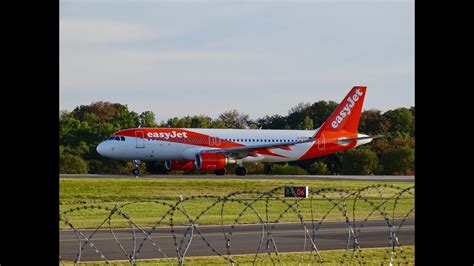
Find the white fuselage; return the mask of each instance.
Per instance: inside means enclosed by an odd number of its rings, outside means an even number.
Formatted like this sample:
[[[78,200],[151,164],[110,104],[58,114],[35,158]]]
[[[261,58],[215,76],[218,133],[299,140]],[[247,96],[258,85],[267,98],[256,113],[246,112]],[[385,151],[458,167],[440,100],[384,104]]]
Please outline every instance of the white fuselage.
[[[288,142],[305,140],[315,135],[318,130],[282,130],[260,129],[215,129],[183,128],[169,133],[161,134],[162,138],[147,137],[146,131],[138,136],[119,136],[117,141],[117,136],[103,142],[97,147],[97,151],[101,154],[111,158],[125,160],[161,161],[172,160],[194,160],[196,155],[203,150],[218,149],[222,148],[226,145],[248,146],[266,144],[275,144]],[[242,162],[281,162],[299,160],[316,143],[312,141],[293,145],[288,148],[277,148],[272,150],[266,154],[259,153],[254,156],[249,156],[242,158]],[[357,141],[357,146],[364,144],[371,141]],[[180,130],[187,132],[187,134],[179,134]],[[359,136],[367,136],[365,135],[359,134]],[[319,148],[324,149],[324,145]],[[176,137],[176,131],[179,133]]]
[[[217,149],[226,141],[243,145],[248,145],[267,144],[292,141],[303,140],[309,138],[315,134],[317,130],[296,130],[244,129],[209,129],[187,128],[185,130],[202,134],[209,136],[199,143],[188,137],[192,141],[187,141],[175,142],[162,139],[129,137],[127,136],[123,137],[124,141],[118,140],[108,140],[101,143],[97,149],[99,153],[114,159],[131,160],[156,161],[169,160],[194,160],[196,154],[202,150]],[[248,157],[243,159],[243,162],[257,161],[268,162],[274,162],[291,161],[299,159],[315,142],[307,142],[292,146],[291,150],[281,149],[275,149],[278,154],[285,157],[258,154],[258,157]]]

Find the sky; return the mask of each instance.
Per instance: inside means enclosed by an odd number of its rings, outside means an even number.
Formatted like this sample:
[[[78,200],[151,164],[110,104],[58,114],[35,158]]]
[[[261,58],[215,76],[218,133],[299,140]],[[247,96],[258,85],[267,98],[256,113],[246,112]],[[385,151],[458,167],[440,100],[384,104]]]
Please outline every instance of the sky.
[[[234,109],[255,119],[269,115],[287,115],[290,108],[302,102],[311,103],[322,100],[340,102],[354,85],[367,85],[364,109],[384,110],[414,106],[414,2],[407,0],[392,1],[374,0],[277,1],[263,0],[246,1],[216,0],[165,1],[161,0],[60,0],[60,109],[71,111],[78,106],[103,101],[125,104],[134,112],[153,111],[158,122],[174,117],[203,114],[215,118],[224,111]]]

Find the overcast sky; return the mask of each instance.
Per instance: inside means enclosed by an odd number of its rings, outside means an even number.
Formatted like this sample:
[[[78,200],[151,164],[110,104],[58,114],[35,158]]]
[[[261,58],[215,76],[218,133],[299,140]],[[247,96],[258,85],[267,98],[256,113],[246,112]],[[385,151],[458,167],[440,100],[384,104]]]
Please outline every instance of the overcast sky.
[[[273,114],[287,115],[289,109],[299,103],[326,100],[340,101],[354,85],[368,85],[364,109],[376,108],[383,111],[399,107],[414,106],[414,1],[339,1],[186,1],[60,0],[60,109],[70,111],[76,107],[98,101],[116,102],[128,105],[129,109],[139,112],[150,110],[154,112],[158,122],[176,116],[205,114],[215,118],[222,112],[234,108],[254,119]]]

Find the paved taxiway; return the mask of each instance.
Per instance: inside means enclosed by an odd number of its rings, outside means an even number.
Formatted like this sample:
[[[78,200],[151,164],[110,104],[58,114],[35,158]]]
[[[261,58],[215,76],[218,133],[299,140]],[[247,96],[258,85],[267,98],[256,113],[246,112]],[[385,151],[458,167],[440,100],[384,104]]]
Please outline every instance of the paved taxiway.
[[[298,252],[311,250],[309,238],[305,239],[304,227],[298,223],[290,223],[286,224],[277,224],[270,230],[279,252]],[[194,230],[192,240],[186,256],[196,256],[217,255],[198,234],[198,230],[220,254],[227,254],[225,239],[221,226],[199,226]],[[255,254],[262,238],[262,225],[238,225],[231,230],[229,226],[225,226],[226,233],[232,232],[230,239],[230,254]],[[316,232],[315,243],[318,250],[346,249],[348,236],[348,226],[343,222],[324,222]],[[386,247],[389,242],[390,231],[386,221],[382,220],[367,221],[361,228],[360,222],[356,222],[355,233],[360,228],[357,239],[361,248],[380,247]],[[127,260],[127,258],[108,229],[100,229],[89,239],[104,255],[108,260]],[[79,242],[73,230],[60,230],[60,255],[63,261],[71,261],[75,259],[79,251]],[[167,257],[177,257],[176,248],[170,228],[158,228],[150,235],[154,242],[163,250]],[[143,242],[144,234],[135,230],[137,240],[135,250],[139,249],[141,243],[144,243],[137,257],[138,259],[155,258],[164,258],[163,253],[153,246],[150,240]],[[396,235],[400,245],[414,245],[414,218],[408,218],[403,224]],[[134,247],[133,234],[131,229],[114,229],[114,233],[127,253],[132,254]],[[96,254],[95,250],[87,245],[82,252],[80,261],[96,261],[101,260],[100,255]],[[187,227],[175,227],[178,247]],[[267,235],[264,235],[263,242],[259,253],[266,253]],[[89,237],[94,230],[80,230],[84,235]],[[397,230],[401,220],[396,220],[394,229]],[[308,224],[307,228],[312,235],[312,225]],[[150,232],[151,228],[146,228],[145,231]],[[353,240],[348,247],[352,248]],[[185,241],[189,238],[189,233]],[[273,247],[270,252],[274,252]]]
[[[138,178],[178,178],[207,179],[259,179],[263,180],[278,179],[309,180],[349,180],[372,181],[409,182],[414,182],[414,176],[360,176],[338,175],[250,175],[242,176],[232,175],[218,176],[210,174],[208,175],[176,175],[169,174],[165,175],[143,175]],[[61,174],[59,178],[135,178],[134,176],[128,175],[108,175],[86,174]]]

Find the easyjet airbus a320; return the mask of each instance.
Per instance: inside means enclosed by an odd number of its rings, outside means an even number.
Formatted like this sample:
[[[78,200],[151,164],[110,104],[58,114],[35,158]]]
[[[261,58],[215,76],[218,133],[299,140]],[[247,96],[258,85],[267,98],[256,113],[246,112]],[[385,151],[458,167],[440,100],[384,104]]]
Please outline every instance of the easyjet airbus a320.
[[[369,136],[357,132],[359,122],[366,91],[366,86],[354,86],[328,119],[318,129],[310,130],[239,129],[166,128],[135,128],[122,130],[114,134],[97,146],[97,153],[110,158],[124,160],[133,160],[135,164],[133,174],[138,176],[138,165],[140,161],[165,161],[165,166],[168,170],[175,171],[191,170],[195,168],[207,171],[213,171],[218,175],[225,175],[227,164],[237,164],[236,174],[243,176],[247,171],[243,164],[253,162],[282,162],[309,159],[352,148],[368,143],[378,136]]]

